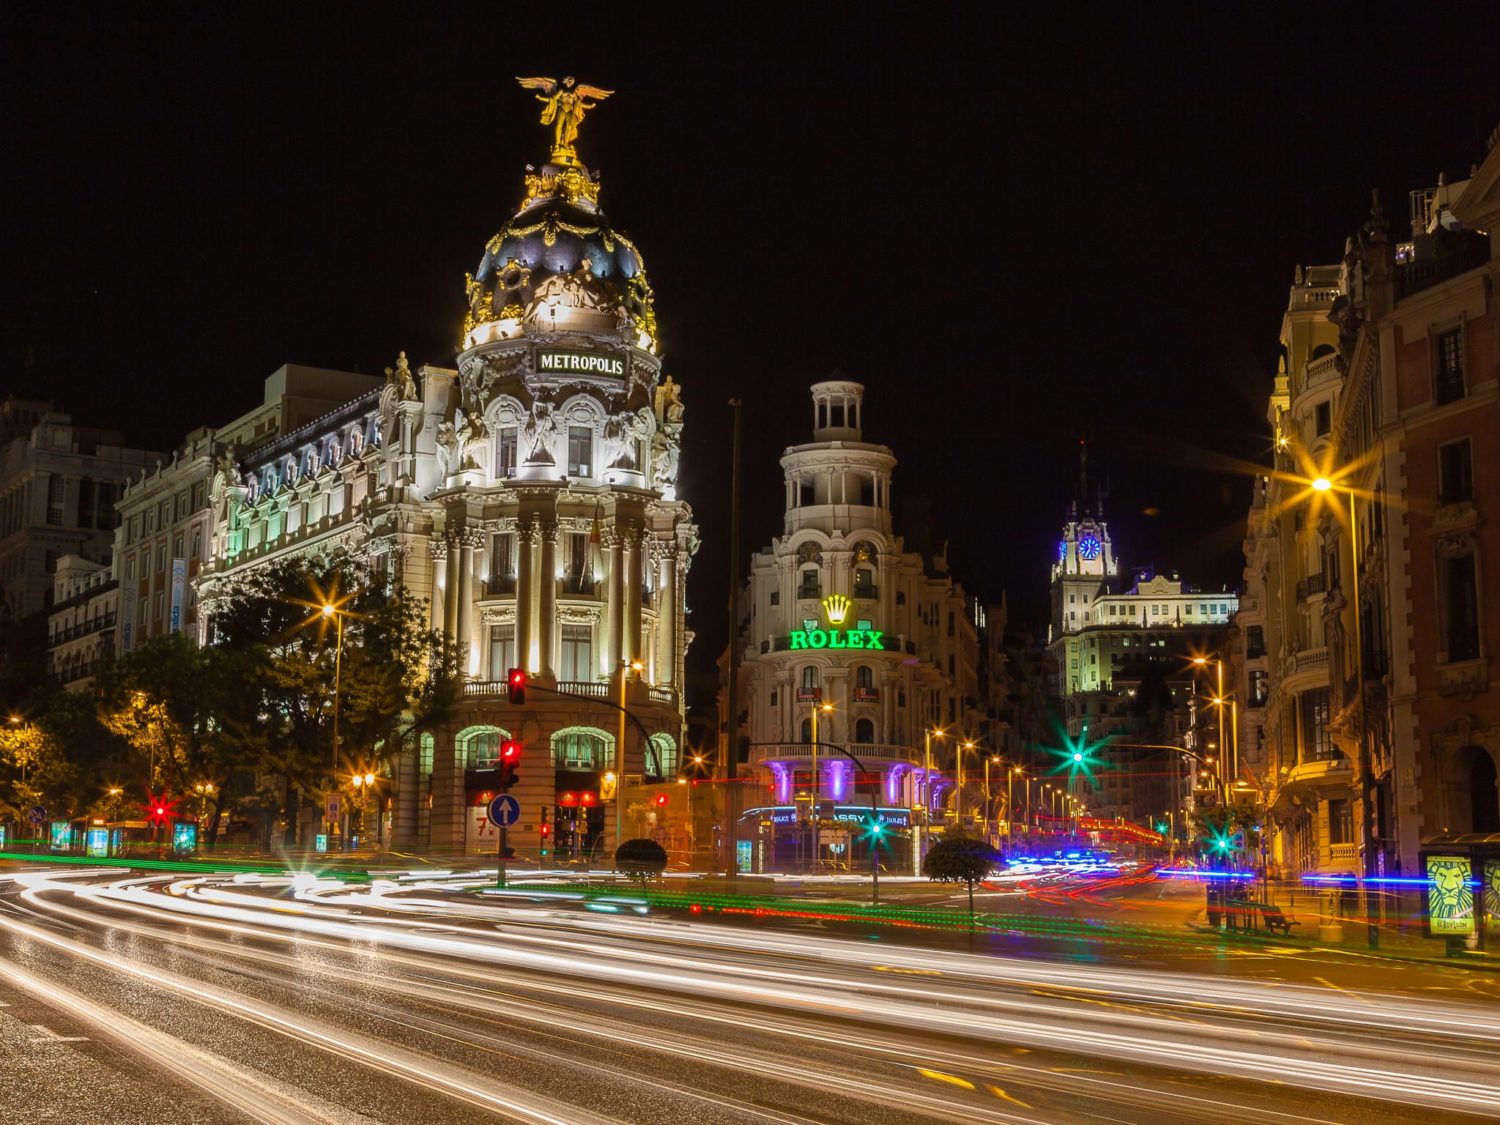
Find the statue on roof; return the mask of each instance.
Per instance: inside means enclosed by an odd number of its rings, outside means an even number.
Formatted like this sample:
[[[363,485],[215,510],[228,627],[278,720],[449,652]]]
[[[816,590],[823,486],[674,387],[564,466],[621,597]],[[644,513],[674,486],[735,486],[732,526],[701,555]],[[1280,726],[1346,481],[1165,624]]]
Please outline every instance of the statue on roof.
[[[405,352],[400,351],[395,368],[385,367],[387,382],[394,387],[398,396],[401,401],[414,401],[418,399],[417,387]]]
[[[576,158],[573,147],[583,116],[614,92],[589,85],[577,84],[573,76],[567,76],[560,81],[550,77],[518,77],[517,81],[524,88],[543,91],[535,96],[544,106],[540,120],[542,125],[551,125],[555,131],[552,152],[553,159],[564,164],[572,164]]]

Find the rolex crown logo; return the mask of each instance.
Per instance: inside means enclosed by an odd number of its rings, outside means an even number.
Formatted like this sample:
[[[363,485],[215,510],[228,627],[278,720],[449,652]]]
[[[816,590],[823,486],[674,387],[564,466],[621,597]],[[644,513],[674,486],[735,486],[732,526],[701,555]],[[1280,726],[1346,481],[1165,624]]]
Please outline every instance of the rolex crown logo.
[[[823,606],[826,618],[831,625],[837,626],[843,624],[851,605],[850,599],[844,595],[832,594],[823,599]]]

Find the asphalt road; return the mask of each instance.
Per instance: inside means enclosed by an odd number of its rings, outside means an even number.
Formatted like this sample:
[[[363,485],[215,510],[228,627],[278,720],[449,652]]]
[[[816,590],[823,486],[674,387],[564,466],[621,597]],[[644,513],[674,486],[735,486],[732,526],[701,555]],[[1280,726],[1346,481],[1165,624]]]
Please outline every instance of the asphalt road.
[[[972,1121],[985,1122],[1436,1122],[1500,1116],[1500,982],[1483,973],[1403,964],[1306,947],[1232,950],[1177,945],[993,940],[978,953],[907,943],[902,935],[840,937],[823,928],[589,912],[580,904],[475,898],[462,878],[347,886],[250,879],[83,874],[0,870],[0,1103],[33,1122],[98,1117],[165,1122],[514,1120],[532,1122]]]

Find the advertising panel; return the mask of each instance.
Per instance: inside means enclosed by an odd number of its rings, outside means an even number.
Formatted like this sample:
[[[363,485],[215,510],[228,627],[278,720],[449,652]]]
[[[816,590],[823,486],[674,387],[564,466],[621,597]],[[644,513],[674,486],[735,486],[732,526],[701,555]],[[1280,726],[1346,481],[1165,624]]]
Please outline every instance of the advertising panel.
[[[1469,935],[1475,933],[1474,896],[1471,881],[1471,864],[1467,856],[1427,855],[1426,863],[1429,932],[1435,935]]]
[[[56,851],[68,851],[71,844],[71,827],[69,822],[64,820],[55,820],[50,823],[50,849]]]
[[[1486,932],[1500,933],[1500,859],[1485,859],[1483,870],[1483,882],[1482,886]]]
[[[109,830],[105,827],[91,827],[86,830],[85,841],[85,851],[88,856],[98,858],[109,857]]]
[[[737,870],[742,873],[753,873],[753,841],[747,840],[736,840]]]
[[[198,825],[194,822],[177,821],[173,825],[172,845],[173,851],[179,854],[192,854],[196,849],[197,843]]]

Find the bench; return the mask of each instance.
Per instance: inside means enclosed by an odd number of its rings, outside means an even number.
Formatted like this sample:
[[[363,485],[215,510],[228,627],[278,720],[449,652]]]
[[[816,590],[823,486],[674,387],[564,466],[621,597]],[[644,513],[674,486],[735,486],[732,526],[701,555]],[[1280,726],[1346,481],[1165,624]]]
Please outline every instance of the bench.
[[[1256,916],[1269,934],[1279,932],[1289,937],[1292,928],[1301,924],[1297,920],[1288,918],[1277,905],[1247,900],[1232,900],[1227,905],[1231,915],[1237,914],[1248,923],[1244,928],[1255,929]]]

